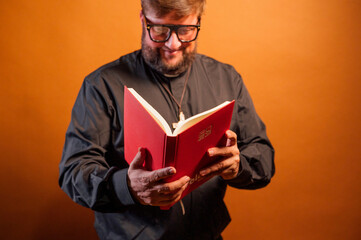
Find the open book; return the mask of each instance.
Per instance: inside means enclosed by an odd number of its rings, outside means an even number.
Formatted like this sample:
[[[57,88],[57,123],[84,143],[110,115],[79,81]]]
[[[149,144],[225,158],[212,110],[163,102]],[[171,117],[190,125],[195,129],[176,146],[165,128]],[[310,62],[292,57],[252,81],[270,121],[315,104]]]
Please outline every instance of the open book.
[[[211,109],[179,122],[177,127],[173,132],[170,128],[168,124],[162,116],[133,89],[124,87],[124,136],[125,142],[124,146],[125,160],[130,164],[137,153],[139,147],[146,148],[149,153],[145,163],[146,170],[154,170],[170,166],[173,166],[176,170],[176,174],[166,179],[167,183],[178,179],[186,175],[191,178],[190,184],[183,193],[182,198],[207,180],[199,177],[198,172],[203,168],[217,160],[208,156],[207,151],[209,148],[217,146],[225,146],[226,140],[225,135],[225,131],[229,129],[233,111],[234,101],[227,101]]]

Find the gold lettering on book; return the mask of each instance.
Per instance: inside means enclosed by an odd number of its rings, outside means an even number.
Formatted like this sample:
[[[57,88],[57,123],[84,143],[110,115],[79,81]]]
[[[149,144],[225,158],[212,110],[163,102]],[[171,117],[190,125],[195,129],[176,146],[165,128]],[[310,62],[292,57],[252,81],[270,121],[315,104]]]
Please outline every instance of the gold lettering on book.
[[[212,133],[212,125],[209,126],[201,131],[198,136],[198,141],[201,141],[207,137]]]
[[[192,178],[190,179],[189,184],[190,185],[198,181],[202,178],[200,175],[201,174],[197,174]]]

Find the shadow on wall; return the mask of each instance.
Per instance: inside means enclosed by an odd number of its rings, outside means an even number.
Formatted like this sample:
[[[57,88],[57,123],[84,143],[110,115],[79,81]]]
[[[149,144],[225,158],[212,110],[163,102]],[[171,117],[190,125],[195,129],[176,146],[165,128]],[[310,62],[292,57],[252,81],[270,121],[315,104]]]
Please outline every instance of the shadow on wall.
[[[83,207],[73,202],[64,194],[60,194],[55,197],[50,198],[48,204],[44,207],[43,214],[38,214],[42,217],[34,230],[33,237],[32,239],[43,240],[65,240],[77,240],[81,239],[94,240],[98,239],[95,229],[93,228],[94,216],[93,212],[89,209]]]

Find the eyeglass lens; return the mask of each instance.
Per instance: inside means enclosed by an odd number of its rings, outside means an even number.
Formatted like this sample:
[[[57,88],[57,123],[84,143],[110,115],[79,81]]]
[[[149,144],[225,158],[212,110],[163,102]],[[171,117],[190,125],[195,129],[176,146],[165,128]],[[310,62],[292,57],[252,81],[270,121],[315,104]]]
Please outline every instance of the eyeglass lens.
[[[181,41],[191,41],[195,39],[197,35],[197,27],[193,26],[186,26],[182,27],[178,27],[175,31],[178,37]],[[150,29],[150,34],[152,39],[158,41],[166,41],[171,33],[171,29],[169,27],[165,26],[152,26]]]

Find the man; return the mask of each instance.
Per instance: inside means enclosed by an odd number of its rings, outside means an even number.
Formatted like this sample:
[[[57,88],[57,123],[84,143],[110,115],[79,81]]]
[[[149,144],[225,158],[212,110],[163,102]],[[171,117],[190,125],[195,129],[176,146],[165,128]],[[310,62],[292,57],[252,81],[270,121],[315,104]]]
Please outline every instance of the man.
[[[253,189],[266,186],[274,174],[273,149],[266,135],[265,126],[256,114],[252,102],[240,76],[232,67],[200,54],[196,54],[197,41],[205,0],[142,0],[142,10],[139,17],[143,27],[142,40],[142,49],[127,55],[100,68],[86,77],[73,108],[72,117],[67,133],[60,169],[59,185],[74,201],[95,211],[95,227],[100,239],[221,239],[221,233],[230,221],[223,199],[227,185],[245,189]],[[226,131],[227,144],[218,148],[214,147],[208,150],[208,155],[222,158],[218,162],[200,171],[200,176],[212,178],[180,201],[180,196],[188,184],[189,177],[185,176],[173,182],[165,183],[162,180],[174,174],[176,169],[170,167],[153,171],[146,171],[142,166],[147,157],[147,152],[141,148],[129,167],[124,158],[123,111],[124,86],[133,88],[163,116],[170,126],[181,118],[182,113],[186,118],[209,109],[227,100],[236,100],[230,130]],[[161,210],[159,206],[164,206],[177,203],[168,210]]]

